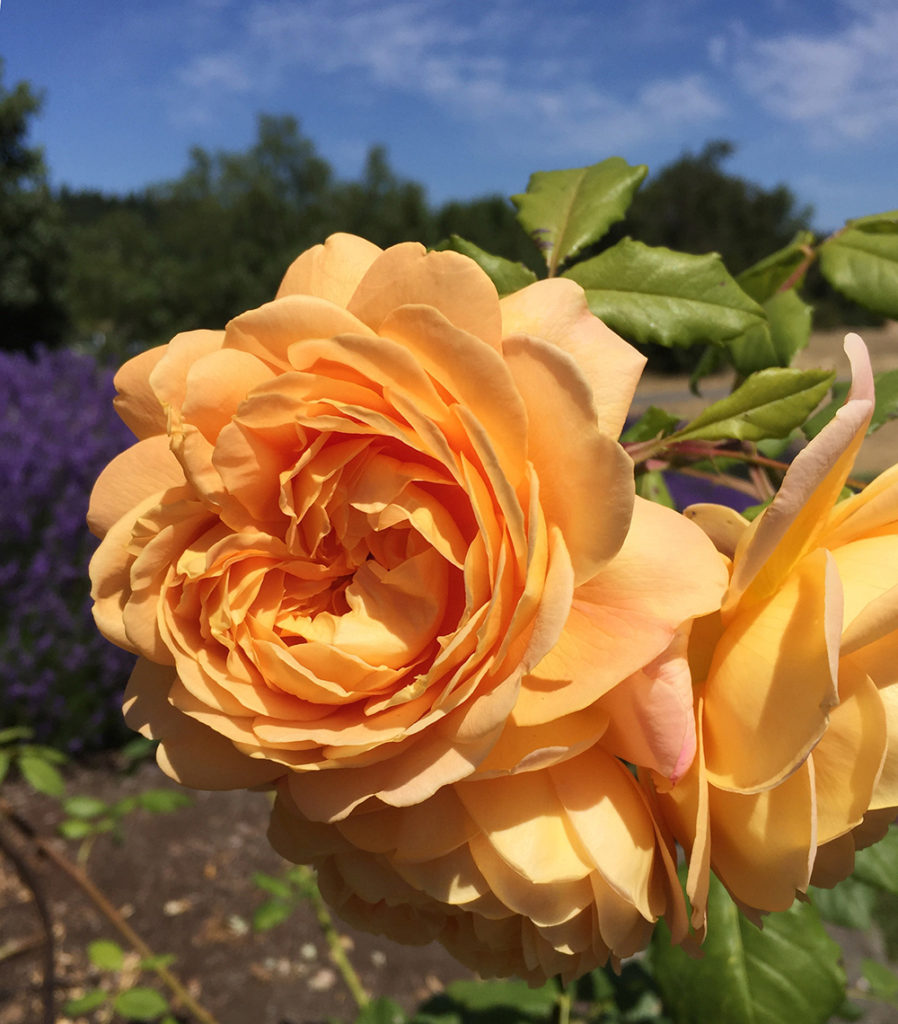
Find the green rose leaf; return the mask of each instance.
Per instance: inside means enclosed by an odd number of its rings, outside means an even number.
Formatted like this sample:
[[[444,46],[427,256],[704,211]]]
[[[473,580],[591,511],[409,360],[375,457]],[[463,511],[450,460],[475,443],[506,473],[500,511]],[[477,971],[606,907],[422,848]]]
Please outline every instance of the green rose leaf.
[[[98,831],[94,822],[81,819],[72,818],[63,820],[58,827],[58,831],[64,838],[75,841],[82,840]]]
[[[814,240],[814,234],[809,231],[800,231],[788,245],[757,262],[736,276],[736,281],[756,302],[763,303],[774,296],[809,256]]]
[[[403,1024],[407,1018],[402,1008],[394,1001],[384,996],[373,1000],[361,1009],[355,1020],[355,1024]]]
[[[40,755],[22,754],[18,759],[18,765],[24,778],[37,791],[52,797],[60,797],[65,789],[65,784],[59,772],[50,762]]]
[[[866,957],[862,963],[861,968],[863,976],[869,984],[871,994],[878,999],[898,1005],[898,976],[885,965]]]
[[[93,965],[104,970],[120,970],[124,961],[124,953],[122,949],[116,942],[109,940],[95,940],[88,945],[88,956]]]
[[[512,201],[518,208],[518,220],[543,252],[551,277],[568,260],[604,235],[613,223],[623,219],[635,192],[648,172],[645,165],[632,166],[620,157],[611,157],[597,164],[581,168],[535,173],[530,177],[526,193],[511,196]]]
[[[160,993],[153,989],[145,987],[136,987],[120,993],[115,999],[114,1004],[116,1012],[129,1020],[144,1022],[155,1021],[168,1011],[168,1002]]]
[[[254,884],[276,898],[283,900],[290,900],[292,896],[292,889],[290,883],[285,879],[259,872],[255,872],[252,876]]]
[[[100,799],[86,795],[78,795],[65,800],[63,804],[64,811],[73,818],[86,819],[94,818],[106,812],[108,808],[106,802]]]
[[[649,441],[672,432],[681,420],[677,417],[656,406],[650,405],[640,417],[640,418],[630,425],[621,436],[621,441],[627,443]]]
[[[31,728],[22,726],[15,726],[0,730],[0,744],[5,744],[17,741],[30,739],[33,735],[33,731]]]
[[[874,311],[889,317],[898,317],[898,214],[894,212],[849,222],[847,227],[823,243],[819,250],[819,255],[822,273],[833,286],[850,298]]]
[[[824,396],[833,382],[834,374],[823,370],[801,370],[786,368],[772,368],[755,373],[730,395],[706,408],[698,417],[671,436],[671,440],[719,440],[734,439],[748,441],[759,441],[766,438],[784,438],[803,423]]]
[[[65,1014],[72,1017],[83,1016],[102,1005],[107,1001],[108,995],[104,990],[98,989],[94,989],[89,991],[82,996],[74,999],[68,1000],[63,1007]]]
[[[875,889],[850,875],[832,889],[812,887],[808,890],[813,902],[823,920],[842,927],[853,928],[865,931],[873,926],[873,913],[877,895]]]
[[[485,251],[475,244],[453,234],[437,248],[442,250],[446,249],[460,253],[474,260],[493,282],[500,296],[515,292],[537,280],[536,274],[525,265]]]
[[[810,336],[813,309],[792,290],[776,293],[762,303],[768,322],[756,324],[744,334],[726,343],[733,365],[741,375],[746,376],[759,370],[774,366],[788,367],[797,352],[806,347]]]
[[[889,421],[898,417],[898,370],[889,370],[874,375],[875,406],[867,434],[871,434]],[[832,400],[805,423],[802,428],[808,440],[817,435],[843,405],[849,390],[849,383],[839,382],[832,387]]]
[[[188,795],[176,790],[160,789],[146,790],[138,796],[138,804],[144,809],[153,813],[168,813],[191,804],[192,800]]]
[[[258,906],[253,914],[252,921],[253,930],[258,932],[271,930],[281,924],[289,918],[293,912],[293,908],[290,904],[275,900],[268,900]]]
[[[653,342],[668,346],[686,346],[699,342],[722,342],[742,334],[755,325],[765,323],[764,310],[742,290],[726,269],[720,257],[714,253],[699,256],[676,252],[664,247],[654,247],[626,238],[610,249],[565,271],[564,275],[579,283],[585,289],[591,311],[619,333],[636,342]]]
[[[694,961],[679,947],[670,946],[667,929],[659,926],[652,941],[651,954],[656,980],[668,1011],[678,1024],[705,1024],[714,1020],[731,1024],[774,1024],[785,1020],[793,1024],[823,1024],[842,1005],[845,994],[845,978],[839,962],[841,949],[826,933],[813,905],[797,902],[787,911],[765,916],[763,929],[759,929],[740,913],[720,883],[713,877],[710,891],[708,936],[702,948],[704,957]]]
[[[898,209],[857,218],[853,218],[846,221],[848,227],[858,228],[873,233],[895,233],[898,229]]]
[[[650,470],[637,475],[635,484],[636,494],[643,498],[670,508],[675,508],[676,504],[667,485],[664,475],[660,470]]]
[[[476,981],[461,980],[450,983],[440,998],[441,1009],[448,1009],[451,1004],[458,1009],[460,1018],[466,1020],[473,1018],[494,1020],[514,1014],[514,1021],[549,1020],[557,1003],[557,989],[550,983],[538,988],[532,988],[520,979]]]

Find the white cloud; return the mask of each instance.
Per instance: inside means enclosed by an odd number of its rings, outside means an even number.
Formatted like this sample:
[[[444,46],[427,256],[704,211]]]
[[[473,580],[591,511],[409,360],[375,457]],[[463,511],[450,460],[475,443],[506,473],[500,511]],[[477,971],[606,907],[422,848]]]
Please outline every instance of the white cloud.
[[[801,34],[793,33],[758,40],[737,29],[729,40],[734,72],[740,86],[778,119],[799,123],[809,129],[814,142],[865,141],[881,130],[893,130],[898,124],[898,66],[893,55],[898,34],[898,5],[892,0],[848,0],[841,6],[848,19],[844,28],[828,33]],[[721,46],[715,41],[716,53]]]
[[[182,68],[179,79],[193,97],[193,106],[220,101],[222,93],[259,91],[258,104],[263,106],[266,92],[298,70],[321,73],[323,89],[335,87],[333,76],[345,75],[345,86],[374,102],[380,90],[426,99],[456,120],[494,131],[498,145],[521,152],[557,147],[586,154],[632,144],[718,119],[725,107],[702,76],[693,72],[650,79],[635,87],[611,80],[606,87],[597,61],[572,59],[571,34],[584,29],[580,18],[551,18],[551,12],[528,11],[516,0],[496,0],[478,12],[449,0],[386,0],[375,7],[369,0],[344,0],[338,7],[327,0],[246,0],[240,43],[225,51],[201,54]]]

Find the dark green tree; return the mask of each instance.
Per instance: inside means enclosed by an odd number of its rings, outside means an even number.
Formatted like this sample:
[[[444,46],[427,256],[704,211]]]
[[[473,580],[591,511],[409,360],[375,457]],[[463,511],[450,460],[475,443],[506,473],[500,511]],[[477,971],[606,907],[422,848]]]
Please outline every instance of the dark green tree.
[[[330,229],[358,234],[383,247],[406,241],[430,242],[433,234],[433,223],[424,188],[420,184],[400,178],[390,166],[386,150],[383,146],[372,146],[368,152],[360,181],[341,183],[334,189],[333,222]]]
[[[735,151],[734,145],[725,139],[707,142],[699,154],[686,153],[650,177],[636,196],[625,220],[611,230],[613,241],[628,234],[650,245],[661,245],[691,253],[719,252],[731,272],[738,273],[764,256],[787,244],[797,231],[810,228],[813,211],[809,205],[801,206],[792,191],[783,184],[767,189],[726,172],[722,165]]]
[[[257,141],[245,152],[210,152],[199,147],[191,150],[188,168],[180,178],[127,197],[107,197],[92,193],[66,193],[61,197],[71,227],[72,253],[67,280],[67,293],[80,337],[100,335],[116,357],[140,347],[167,341],[175,332],[201,327],[220,328],[237,313],[272,299],[287,265],[303,249],[321,240],[331,229],[332,171],[290,116],[259,118]]]
[[[42,150],[28,144],[29,121],[40,110],[41,98],[24,80],[8,90],[3,83],[3,63],[0,59],[0,325],[0,348],[29,350],[38,344],[56,345],[63,339],[67,323],[62,288],[65,249],[58,208],[49,190]]]

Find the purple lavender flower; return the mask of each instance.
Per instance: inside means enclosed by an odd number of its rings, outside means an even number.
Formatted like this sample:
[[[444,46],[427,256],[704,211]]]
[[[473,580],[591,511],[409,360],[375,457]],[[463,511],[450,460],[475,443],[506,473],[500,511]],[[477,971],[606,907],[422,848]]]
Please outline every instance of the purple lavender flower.
[[[37,352],[32,360],[20,353],[0,353],[0,480],[4,489],[0,512],[0,726],[24,724],[35,728],[37,740],[79,752],[115,745],[129,735],[121,722],[121,695],[134,658],[106,642],[97,632],[91,617],[87,565],[97,543],[86,530],[85,517],[92,483],[104,465],[134,439],[111,412],[112,372],[99,368],[92,358],[63,350]]]

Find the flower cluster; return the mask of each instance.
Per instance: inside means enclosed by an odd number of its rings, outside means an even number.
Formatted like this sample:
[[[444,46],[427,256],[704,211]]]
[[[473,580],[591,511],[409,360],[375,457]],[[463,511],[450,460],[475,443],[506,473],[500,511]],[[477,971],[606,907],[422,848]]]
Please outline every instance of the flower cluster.
[[[688,887],[696,930],[703,932],[710,868],[747,911],[784,910],[810,884],[833,885],[852,871],[855,850],[880,838],[898,812],[898,470],[895,466],[853,497],[838,502],[874,411],[874,387],[868,356],[860,337],[849,334],[845,346],[852,365],[853,387],[834,420],[796,457],[771,505],[751,525],[722,506],[699,506],[685,511],[703,524],[730,562],[731,580],[719,611],[684,628],[695,694],[698,749],[691,768],[675,787],[654,775],[665,817],[690,856]]]
[[[0,504],[0,660],[3,666],[2,697],[4,724],[32,725],[38,739],[76,751],[107,746],[123,739],[120,717],[120,693],[134,660],[98,637],[91,618],[86,566],[97,544],[84,532],[84,517],[92,484],[103,465],[132,440],[124,426],[108,417],[108,405],[113,393],[111,373],[97,369],[93,359],[67,351],[38,351],[32,360],[21,354],[0,353],[0,475],[8,495]]]
[[[632,464],[618,441],[644,360],[589,312],[581,287],[564,278],[540,281],[500,299],[487,275],[469,258],[408,243],[382,250],[354,236],[336,235],[294,261],[274,301],[234,318],[223,331],[191,331],[126,363],[116,378],[118,411],[139,440],[105,469],[95,486],[88,518],[102,542],[91,564],[96,622],[107,637],[139,657],[126,694],[126,720],[159,743],[161,766],[182,783],[203,788],[274,787],[270,840],[287,858],[317,864],[323,894],[347,919],[407,942],[438,940],[483,974],[572,977],[643,948],[660,915],[680,942],[690,927],[676,871],[676,840],[689,851],[693,927],[701,931],[710,866],[745,906],[764,910],[787,904],[808,882],[819,844],[820,876],[840,874],[881,808],[898,803],[890,791],[888,665],[892,607],[888,481],[833,509],[873,405],[863,346],[851,349],[858,381],[846,408],[794,465],[779,497],[752,526],[713,507],[688,517],[635,496]],[[843,589],[848,629],[840,645]]]

